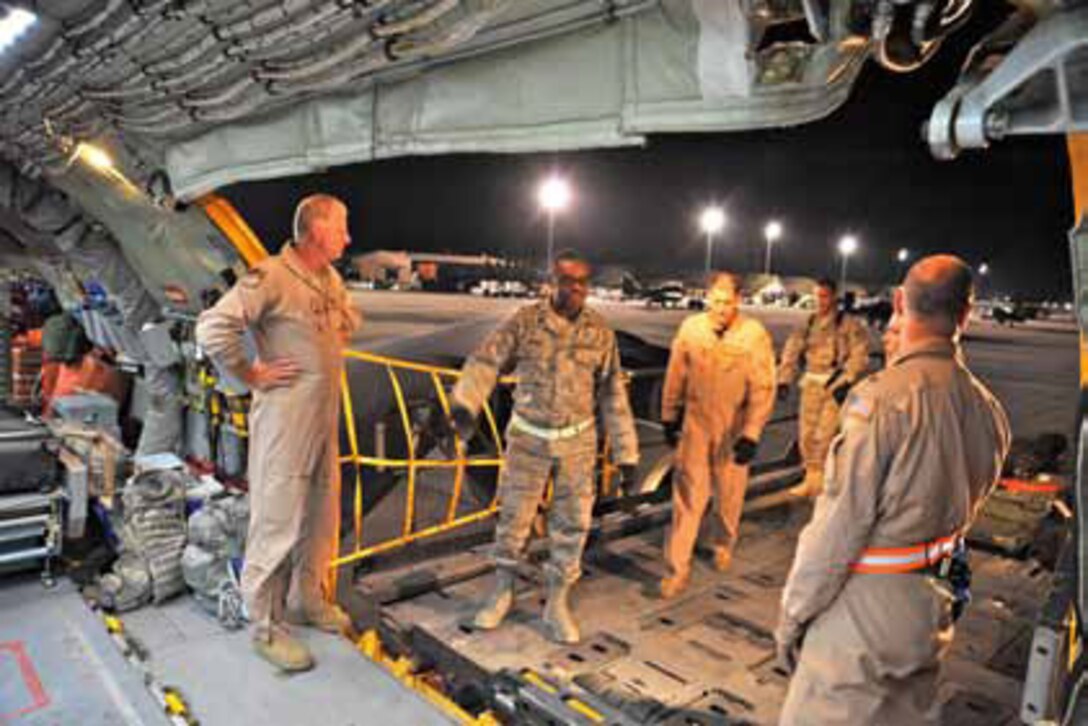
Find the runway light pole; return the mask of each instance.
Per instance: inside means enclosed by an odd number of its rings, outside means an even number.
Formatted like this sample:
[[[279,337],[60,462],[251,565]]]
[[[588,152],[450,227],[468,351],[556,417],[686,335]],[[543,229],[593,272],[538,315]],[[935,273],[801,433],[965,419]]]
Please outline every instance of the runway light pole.
[[[840,289],[842,293],[845,293],[847,277],[847,266],[849,258],[857,251],[858,245],[857,239],[854,235],[846,234],[840,240],[838,246],[838,251],[841,257]]]
[[[541,207],[546,213],[548,222],[547,229],[547,271],[551,271],[554,261],[554,248],[555,218],[556,214],[566,209],[571,199],[571,189],[567,181],[556,175],[552,175],[541,184],[538,191],[538,200]]]
[[[724,210],[719,206],[710,206],[704,209],[700,217],[700,226],[703,232],[706,236],[706,255],[705,271],[708,277],[712,267],[712,258],[713,238],[717,234],[724,228],[726,220]]]
[[[987,279],[990,272],[990,268],[987,262],[983,262],[977,267],[977,272],[979,277],[977,295],[980,299],[984,299],[990,292],[987,288]]]
[[[900,248],[896,256],[898,264],[898,277],[900,282],[904,276],[904,271],[910,258],[910,251],[906,248]]]
[[[770,276],[771,272],[771,265],[772,249],[775,242],[781,237],[783,230],[782,225],[777,221],[772,220],[764,227],[764,234],[766,241],[765,275]]]

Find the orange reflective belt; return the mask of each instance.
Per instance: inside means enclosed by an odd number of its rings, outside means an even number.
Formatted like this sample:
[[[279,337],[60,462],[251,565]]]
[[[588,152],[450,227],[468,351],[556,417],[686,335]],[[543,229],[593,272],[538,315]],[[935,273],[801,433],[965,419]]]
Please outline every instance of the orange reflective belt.
[[[1058,493],[1064,488],[1061,480],[1047,479],[1027,480],[1008,478],[1000,479],[1000,486],[1005,489],[1012,492],[1035,493]]]
[[[862,556],[850,566],[852,571],[856,573],[881,574],[907,573],[927,568],[952,555],[962,538],[961,534],[955,534],[926,543],[907,547],[889,548],[869,548],[863,551]]]

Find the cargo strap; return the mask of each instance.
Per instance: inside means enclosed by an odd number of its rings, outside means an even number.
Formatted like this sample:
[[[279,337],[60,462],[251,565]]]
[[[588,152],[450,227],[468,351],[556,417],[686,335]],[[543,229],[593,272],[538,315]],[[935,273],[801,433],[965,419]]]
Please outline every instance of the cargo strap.
[[[925,543],[906,547],[884,548],[866,548],[859,559],[851,565],[851,570],[856,573],[881,574],[907,573],[927,569],[951,556],[964,539],[959,533]]]
[[[594,419],[590,418],[576,424],[559,428],[543,427],[530,423],[515,412],[511,418],[511,425],[532,436],[549,441],[558,441],[573,438],[590,429],[595,423]]]

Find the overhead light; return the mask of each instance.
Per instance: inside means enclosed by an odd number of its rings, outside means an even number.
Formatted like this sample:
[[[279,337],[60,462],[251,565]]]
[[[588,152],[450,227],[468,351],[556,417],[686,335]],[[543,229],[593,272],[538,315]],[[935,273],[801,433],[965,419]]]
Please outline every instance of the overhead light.
[[[0,53],[10,46],[32,26],[37,22],[37,16],[33,13],[22,8],[11,8],[0,20]]]
[[[69,158],[69,166],[78,160],[90,168],[108,178],[112,179],[130,193],[139,195],[141,192],[139,188],[131,182],[117,166],[111,156],[99,146],[86,142],[79,142],[75,147]]]
[[[114,170],[115,166],[113,161],[109,154],[100,148],[89,143],[81,142],[77,148],[77,155],[82,161],[98,171],[107,172]]]

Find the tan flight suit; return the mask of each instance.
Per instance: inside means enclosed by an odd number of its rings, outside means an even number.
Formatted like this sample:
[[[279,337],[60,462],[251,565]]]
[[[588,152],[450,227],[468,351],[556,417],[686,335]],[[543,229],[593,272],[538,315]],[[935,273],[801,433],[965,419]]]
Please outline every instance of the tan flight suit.
[[[514,412],[507,430],[505,461],[499,480],[501,503],[494,553],[498,567],[513,568],[523,556],[536,510],[543,498],[549,474],[554,476],[553,499],[548,516],[550,547],[549,575],[571,584],[581,576],[581,558],[591,522],[598,443],[596,420],[598,406],[612,444],[613,458],[616,464],[635,464],[638,460],[638,442],[614,333],[599,314],[586,308],[573,322],[556,313],[548,300],[524,306],[489,336],[464,365],[463,374],[452,394],[452,400],[477,415],[494,388],[498,375],[512,367],[518,380],[514,393]],[[550,431],[556,440],[541,437]]]
[[[817,500],[813,519],[801,534],[798,549],[783,595],[777,639],[781,647],[803,637],[799,661],[782,713],[781,724],[937,724],[937,686],[939,666],[952,638],[951,603],[945,585],[923,571],[888,574],[851,573],[850,567],[869,547],[910,547],[966,531],[998,479],[1011,440],[1005,412],[994,397],[966,368],[951,341],[937,342],[903,349],[889,367],[855,386],[844,408],[841,433],[834,441],[826,466],[827,489]]]
[[[251,511],[241,586],[257,635],[269,634],[272,623],[282,622],[285,599],[293,609],[321,607],[321,582],[337,550],[340,479],[338,440],[340,402],[339,395],[343,347],[360,323],[359,313],[351,307],[339,275],[330,267],[316,274],[307,270],[290,244],[279,255],[260,262],[213,307],[200,315],[196,331],[197,342],[219,365],[241,380],[249,367],[242,339],[247,328],[254,334],[258,357],[265,362],[291,358],[302,369],[297,379],[286,386],[254,392],[250,416],[249,482]]]
[[[834,312],[825,316],[813,315],[791,333],[784,346],[778,373],[778,383],[792,385],[800,372],[799,448],[806,472],[805,488],[814,495],[822,489],[822,472],[828,449],[838,427],[839,409],[827,385],[836,371],[841,371],[832,386],[853,384],[865,374],[868,368],[869,338],[864,328],[854,316]]]
[[[773,343],[762,323],[741,315],[719,336],[709,315],[703,312],[685,319],[673,342],[663,390],[662,422],[677,422],[683,415],[683,431],[675,456],[672,526],[665,544],[665,558],[672,577],[686,578],[702,518],[712,493],[715,500],[716,550],[731,551],[736,543],[749,469],[733,462],[733,445],[740,436],[757,442],[774,407],[775,367]]]

